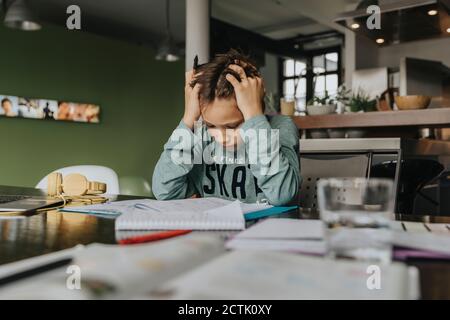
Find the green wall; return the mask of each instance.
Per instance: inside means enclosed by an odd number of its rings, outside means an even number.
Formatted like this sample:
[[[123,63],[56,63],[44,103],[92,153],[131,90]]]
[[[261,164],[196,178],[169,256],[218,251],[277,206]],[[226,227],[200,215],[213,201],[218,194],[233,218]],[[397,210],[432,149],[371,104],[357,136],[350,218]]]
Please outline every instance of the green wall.
[[[19,96],[95,103],[101,106],[101,124],[90,124],[24,119],[15,119],[0,117],[0,185],[33,186],[44,176],[52,170],[69,165],[94,164],[112,167],[120,176],[139,175],[151,181],[151,175],[164,143],[182,116],[183,106],[184,61],[172,63],[154,61],[154,52],[149,48],[78,31],[71,31],[55,26],[46,26],[41,31],[29,32],[10,30],[0,26],[0,93]]]

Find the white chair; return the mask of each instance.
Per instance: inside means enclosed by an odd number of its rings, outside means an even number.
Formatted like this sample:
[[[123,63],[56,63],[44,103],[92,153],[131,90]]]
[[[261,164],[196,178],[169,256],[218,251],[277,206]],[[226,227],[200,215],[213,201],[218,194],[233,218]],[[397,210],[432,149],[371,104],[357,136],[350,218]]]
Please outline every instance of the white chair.
[[[107,194],[120,194],[119,180],[117,175],[115,171],[107,167],[94,165],[79,165],[77,166],[72,166],[59,169],[52,172],[58,172],[65,176],[72,173],[78,173],[84,175],[90,181],[95,181],[102,182],[107,184]],[[40,189],[47,190],[47,176],[40,180],[36,187],[36,188]]]

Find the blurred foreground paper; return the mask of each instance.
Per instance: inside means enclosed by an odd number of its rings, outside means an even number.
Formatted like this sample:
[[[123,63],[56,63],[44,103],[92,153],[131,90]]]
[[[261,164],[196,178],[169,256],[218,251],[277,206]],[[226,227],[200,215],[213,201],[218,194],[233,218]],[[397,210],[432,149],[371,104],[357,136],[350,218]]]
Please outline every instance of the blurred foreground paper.
[[[254,251],[240,250],[226,254],[170,282],[158,290],[153,291],[156,298],[159,292],[171,293],[170,299],[280,299],[284,300],[293,299],[419,299],[419,282],[417,269],[400,263],[394,263],[390,265],[373,267],[367,263],[330,260],[322,258],[275,252]],[[380,289],[375,288],[376,282],[374,270],[379,267],[380,282]]]
[[[25,279],[0,288],[0,299],[124,299],[148,293],[157,286],[180,274],[208,261],[224,252],[223,241],[218,237],[211,235],[192,234],[184,236],[152,243],[126,246],[98,244],[89,245],[80,250],[66,250],[60,253],[54,253],[37,257],[41,264],[61,257],[61,254],[74,256],[73,265],[80,271],[81,289],[73,288],[74,274],[68,272],[70,266]],[[19,266],[23,268],[37,264],[34,258],[0,266],[0,277],[4,270],[10,271]]]

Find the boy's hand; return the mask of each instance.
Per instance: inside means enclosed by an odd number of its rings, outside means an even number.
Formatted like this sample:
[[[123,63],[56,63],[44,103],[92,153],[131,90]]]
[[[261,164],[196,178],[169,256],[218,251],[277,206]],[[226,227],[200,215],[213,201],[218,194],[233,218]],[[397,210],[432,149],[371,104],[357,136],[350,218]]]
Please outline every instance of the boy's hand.
[[[264,95],[264,87],[263,80],[259,77],[247,77],[245,71],[241,66],[235,65],[230,65],[229,68],[238,73],[240,77],[240,81],[230,74],[226,74],[226,79],[233,85],[236,97],[238,107],[242,113],[245,120],[247,120],[255,116],[263,114],[263,107],[262,102]]]
[[[190,71],[186,72],[185,77],[185,110],[183,118],[183,121],[189,128],[193,129],[195,122],[199,119],[200,115],[200,108],[199,95],[200,85],[197,83],[193,89],[190,85],[191,81],[193,81],[195,77],[193,69]]]

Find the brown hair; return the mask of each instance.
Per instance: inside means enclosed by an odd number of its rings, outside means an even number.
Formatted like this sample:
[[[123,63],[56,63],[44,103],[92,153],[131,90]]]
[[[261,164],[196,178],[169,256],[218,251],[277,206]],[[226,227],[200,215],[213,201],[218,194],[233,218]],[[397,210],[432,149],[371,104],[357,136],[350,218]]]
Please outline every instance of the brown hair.
[[[254,62],[247,56],[234,49],[230,49],[227,53],[216,55],[211,62],[199,66],[194,72],[199,75],[190,83],[191,87],[194,87],[197,83],[201,86],[199,96],[201,104],[209,104],[217,98],[229,98],[234,96],[234,89],[231,83],[226,78],[226,74],[231,74],[240,81],[239,75],[233,70],[228,68],[229,65],[234,64],[241,66],[248,77],[260,77],[260,73],[256,67]]]

